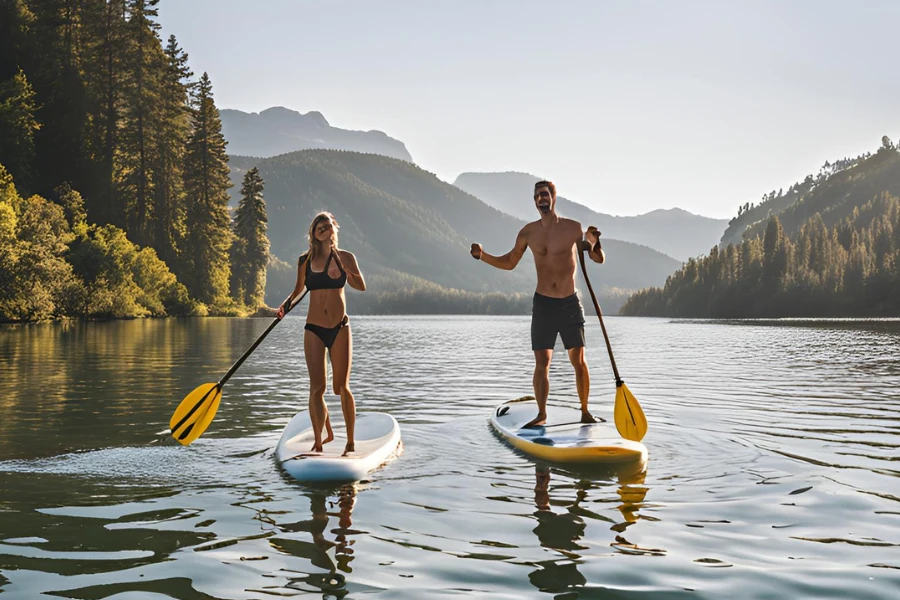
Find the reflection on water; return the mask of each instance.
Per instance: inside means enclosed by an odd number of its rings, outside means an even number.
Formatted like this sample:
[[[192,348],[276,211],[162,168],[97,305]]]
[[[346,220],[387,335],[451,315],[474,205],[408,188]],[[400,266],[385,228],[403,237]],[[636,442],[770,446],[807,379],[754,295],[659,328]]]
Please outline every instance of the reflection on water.
[[[504,401],[530,393],[532,369],[527,317],[359,317],[354,320],[354,388],[360,411],[387,411],[400,421],[404,454],[356,485],[310,489],[282,474],[272,454],[283,427],[305,405],[308,392],[302,352],[302,317],[282,322],[226,385],[218,414],[203,437],[185,449],[164,434],[172,411],[186,393],[204,381],[216,381],[269,323],[268,319],[185,319],[0,327],[0,590],[3,598],[103,598],[254,599],[274,597],[509,598],[821,598],[896,599],[900,579],[900,322],[696,322],[611,318],[607,324],[619,367],[649,419],[649,463],[618,471],[573,469],[536,463],[497,440],[486,421],[492,409]],[[614,383],[599,325],[588,323],[586,356],[592,372],[591,410],[612,422]],[[568,360],[551,365],[551,400],[577,407],[577,394]],[[340,415],[338,397],[328,396],[333,415]]]
[[[542,546],[560,557],[536,562],[539,568],[528,574],[532,585],[541,591],[555,594],[577,590],[587,584],[587,579],[577,570],[584,554],[590,552],[591,547],[582,542],[587,527],[585,519],[608,523],[610,531],[614,532],[614,540],[609,545],[624,553],[664,554],[664,550],[644,549],[628,542],[624,536],[626,529],[640,518],[639,512],[648,489],[643,483],[646,476],[646,463],[640,463],[622,466],[617,469],[589,470],[583,468],[575,472],[556,467],[558,472],[567,474],[572,479],[554,489],[555,497],[550,496],[553,466],[538,462],[535,466],[534,504],[537,509],[534,515],[538,523],[533,531]],[[591,492],[603,493],[604,488],[614,487],[621,502],[617,507],[622,519],[617,521],[590,510]]]
[[[268,541],[278,551],[309,560],[310,564],[323,571],[308,573],[298,577],[290,577],[285,587],[305,591],[321,591],[343,599],[349,592],[345,588],[345,575],[354,572],[350,565],[354,559],[354,537],[366,532],[353,530],[351,516],[357,497],[357,483],[345,485],[336,490],[311,490],[305,493],[310,501],[310,519],[276,525],[279,531],[288,534],[303,532],[310,534],[312,542],[298,540],[294,537],[275,537]]]

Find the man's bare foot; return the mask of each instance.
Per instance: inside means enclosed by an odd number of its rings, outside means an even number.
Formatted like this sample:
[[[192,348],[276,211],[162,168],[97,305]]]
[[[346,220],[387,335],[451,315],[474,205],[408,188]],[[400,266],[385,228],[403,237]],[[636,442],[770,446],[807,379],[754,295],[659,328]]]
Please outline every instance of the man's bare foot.
[[[532,420],[523,426],[522,428],[532,428],[540,426],[545,425],[547,417],[546,413],[540,411],[537,416]]]
[[[587,409],[582,411],[581,423],[594,423],[605,422],[605,419],[601,417],[594,417]]]
[[[345,450],[342,456],[346,456],[351,453],[355,451],[355,444],[352,442],[348,442],[345,446]]]

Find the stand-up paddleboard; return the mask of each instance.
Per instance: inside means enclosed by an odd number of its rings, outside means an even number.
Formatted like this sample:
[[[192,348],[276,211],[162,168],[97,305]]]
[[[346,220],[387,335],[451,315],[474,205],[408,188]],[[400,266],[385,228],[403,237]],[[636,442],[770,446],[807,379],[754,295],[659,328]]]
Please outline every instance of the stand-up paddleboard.
[[[345,430],[335,429],[335,439],[324,446],[324,453],[309,452],[315,442],[308,411],[301,411],[285,427],[275,451],[275,458],[285,471],[297,480],[310,482],[341,481],[356,481],[364,478],[366,474],[388,461],[398,450],[401,439],[399,424],[391,415],[376,412],[357,414],[355,428],[355,450],[346,456],[342,455],[347,441]]]
[[[579,409],[552,405],[547,406],[548,417],[545,425],[529,428],[522,428],[537,415],[537,404],[532,396],[506,402],[495,408],[490,419],[491,424],[498,434],[514,447],[538,459],[563,463],[583,463],[608,464],[647,460],[647,448],[641,443],[624,439],[617,434],[613,424],[605,422],[589,424],[580,424],[581,413]]]

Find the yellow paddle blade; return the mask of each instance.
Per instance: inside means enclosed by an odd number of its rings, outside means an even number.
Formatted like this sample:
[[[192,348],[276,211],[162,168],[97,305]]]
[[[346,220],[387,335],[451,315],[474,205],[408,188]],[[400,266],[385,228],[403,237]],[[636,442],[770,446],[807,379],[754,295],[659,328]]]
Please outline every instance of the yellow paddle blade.
[[[620,383],[617,387],[614,411],[614,418],[617,430],[623,438],[634,441],[641,441],[646,434],[648,427],[646,418],[637,400],[624,383]]]
[[[215,416],[219,406],[222,395],[221,388],[213,393],[212,401],[206,403],[205,410],[189,429],[185,428],[184,439],[178,441],[187,446],[201,436],[206,430]]]
[[[221,398],[221,388],[218,383],[206,383],[196,388],[185,397],[175,411],[170,421],[170,429],[173,437],[183,445],[188,445],[198,438],[206,429],[213,419],[218,408]]]

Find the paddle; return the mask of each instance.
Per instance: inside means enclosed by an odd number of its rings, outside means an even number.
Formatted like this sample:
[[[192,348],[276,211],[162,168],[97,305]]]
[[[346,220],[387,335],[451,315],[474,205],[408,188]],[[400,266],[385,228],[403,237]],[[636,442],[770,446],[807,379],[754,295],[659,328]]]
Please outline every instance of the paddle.
[[[598,317],[600,322],[616,382],[616,396],[614,410],[614,418],[617,430],[623,438],[634,441],[639,441],[647,434],[647,421],[637,400],[624,383],[619,374],[613,355],[608,335],[604,324],[600,307],[593,290],[586,271],[584,253],[580,250],[579,257],[582,271]]]
[[[197,439],[207,428],[216,414],[221,398],[223,386],[281,320],[276,317],[272,322],[247,351],[237,360],[223,377],[216,383],[205,383],[197,387],[182,400],[170,420],[170,430],[173,437],[183,445],[188,445]],[[307,295],[308,289],[295,301],[286,306],[285,315]]]

